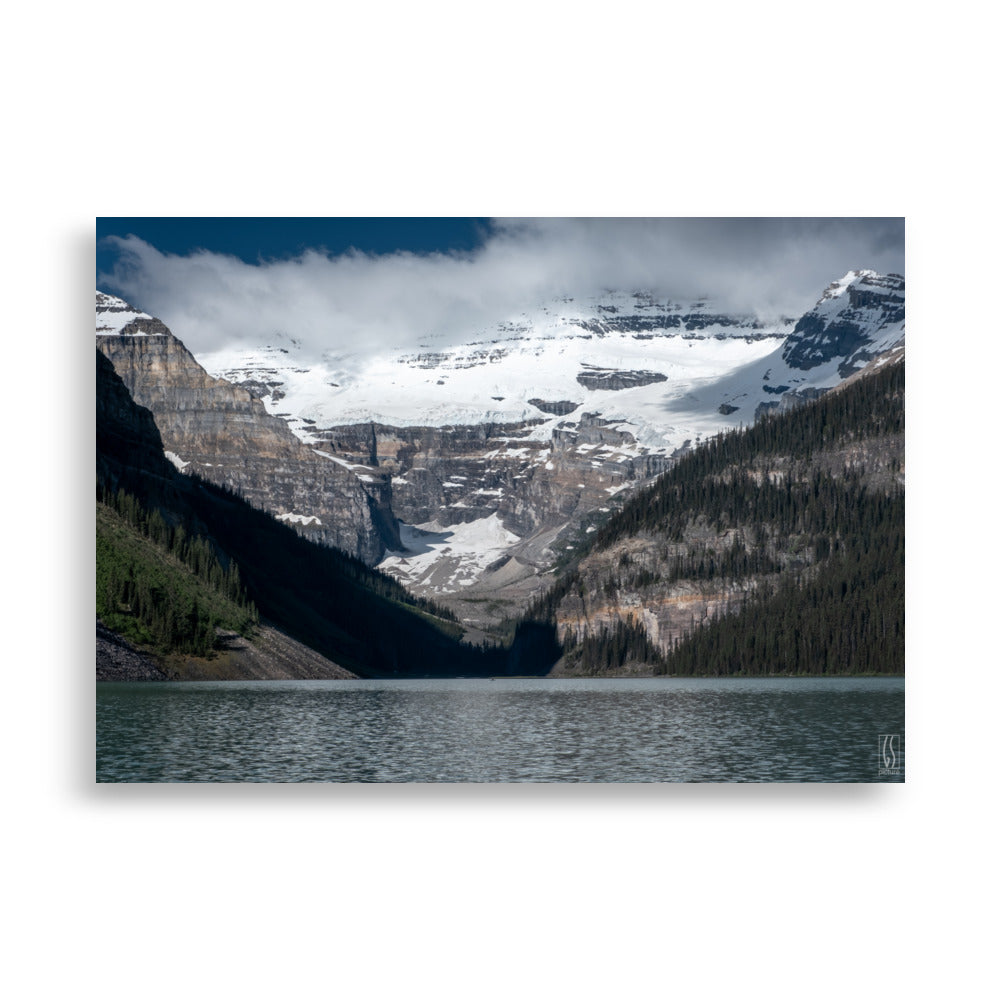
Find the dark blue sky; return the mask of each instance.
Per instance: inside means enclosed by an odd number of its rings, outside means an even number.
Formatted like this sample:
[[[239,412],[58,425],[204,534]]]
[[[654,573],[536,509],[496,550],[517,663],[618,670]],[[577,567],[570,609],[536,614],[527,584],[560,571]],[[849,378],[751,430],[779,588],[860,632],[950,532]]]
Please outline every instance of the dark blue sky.
[[[235,256],[247,263],[293,257],[305,250],[323,248],[335,256],[352,248],[368,253],[381,254],[401,250],[423,253],[472,250],[481,245],[491,229],[488,218],[273,218],[208,218],[106,217],[96,219],[97,257],[97,274],[109,272],[116,256],[116,250],[102,243],[103,237],[136,235],[164,253],[185,255],[200,248]]]

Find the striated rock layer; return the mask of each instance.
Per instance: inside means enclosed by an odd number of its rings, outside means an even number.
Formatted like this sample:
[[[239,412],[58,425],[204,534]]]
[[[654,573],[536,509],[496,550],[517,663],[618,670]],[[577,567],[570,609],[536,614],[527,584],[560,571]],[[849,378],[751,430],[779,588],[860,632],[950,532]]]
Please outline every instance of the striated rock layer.
[[[369,476],[367,483],[338,462],[299,441],[282,419],[268,415],[262,403],[245,389],[208,375],[186,348],[159,320],[137,311],[118,298],[97,293],[97,347],[109,360],[137,403],[151,411],[161,435],[166,456],[179,469],[231,489],[252,504],[283,519],[312,540],[337,547],[373,565],[388,549],[400,547],[397,525],[390,506],[391,486],[384,477]]]
[[[401,549],[390,553],[379,565],[418,594],[450,606],[467,626],[488,629],[517,610],[548,581],[543,576],[558,558],[571,550],[592,519],[602,519],[625,493],[670,467],[675,458],[639,447],[632,434],[593,413],[585,413],[551,430],[547,440],[537,436],[537,422],[442,427],[392,427],[375,423],[313,430],[317,448],[326,449],[348,467],[391,478],[393,511],[404,524]]]

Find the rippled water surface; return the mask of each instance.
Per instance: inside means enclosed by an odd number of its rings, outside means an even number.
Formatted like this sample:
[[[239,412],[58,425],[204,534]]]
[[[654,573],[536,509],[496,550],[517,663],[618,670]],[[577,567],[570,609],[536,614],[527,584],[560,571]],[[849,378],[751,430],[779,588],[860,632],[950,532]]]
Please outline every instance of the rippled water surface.
[[[904,781],[904,681],[900,678],[791,679],[647,679],[558,680],[542,679],[97,684],[97,780],[141,782],[431,782]]]

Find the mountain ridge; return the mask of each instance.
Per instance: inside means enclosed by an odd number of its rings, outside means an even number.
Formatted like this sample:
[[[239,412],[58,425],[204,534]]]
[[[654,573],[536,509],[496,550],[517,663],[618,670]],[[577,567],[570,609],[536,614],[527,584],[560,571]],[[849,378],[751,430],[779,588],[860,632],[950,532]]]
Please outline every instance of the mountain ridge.
[[[868,672],[873,665],[902,670],[902,352],[885,353],[828,396],[718,439],[693,452],[606,523],[524,620],[510,622],[509,647],[492,655],[459,648],[418,629],[411,638],[397,635],[402,619],[389,627],[393,601],[353,603],[350,580],[365,571],[359,564],[345,576],[339,569],[325,584],[309,579],[301,568],[305,542],[287,528],[196,477],[181,475],[163,456],[159,437],[143,446],[141,438],[159,434],[149,414],[136,407],[108,360],[98,351],[98,470],[118,484],[132,481],[175,511],[187,504],[197,523],[208,526],[224,549],[252,560],[246,578],[254,599],[266,598],[280,615],[311,601],[310,617],[302,622],[309,645],[328,654],[343,651],[351,667],[362,654],[376,675],[425,673],[430,665],[446,672],[547,672],[554,664],[556,673],[760,673],[763,664],[744,655],[757,641],[770,658],[762,668],[772,672]],[[771,505],[792,529],[764,517],[739,515],[740,505]],[[672,604],[691,616],[690,626],[655,618]],[[664,503],[670,491],[683,487],[701,498],[694,507],[680,495]],[[310,557],[337,562],[346,558],[310,546]],[[858,636],[858,650],[831,640]],[[823,523],[838,508],[848,521]],[[824,629],[838,629],[839,614],[846,626],[824,640]],[[123,418],[132,421],[125,429],[106,426]],[[675,528],[656,519],[680,516]],[[100,442],[111,445],[113,453],[101,453]],[[274,556],[261,563],[262,548]],[[715,455],[730,455],[720,466]],[[586,560],[605,552],[597,564]]]
[[[371,562],[377,562],[387,545],[399,543],[395,522],[388,510],[386,492],[376,480],[368,483],[301,443],[282,420],[268,415],[261,402],[241,387],[207,374],[187,348],[160,321],[114,297],[97,292],[97,347],[112,363],[134,400],[153,414],[163,441],[164,453],[179,471],[193,473],[241,494],[254,504],[293,524],[301,532]]]
[[[686,302],[660,301],[647,292],[613,293],[587,300],[562,300],[472,334],[465,345],[450,345],[428,336],[418,349],[364,357],[330,351],[311,364],[301,344],[287,336],[256,352],[214,351],[192,361],[244,394],[246,403],[283,425],[283,447],[309,450],[304,476],[288,470],[270,474],[273,487],[258,483],[256,502],[307,535],[347,549],[393,574],[416,593],[447,603],[471,629],[490,629],[545,589],[545,575],[624,500],[712,436],[819,398],[880,352],[903,351],[905,287],[902,277],[858,269],[829,284],[813,308],[796,320],[725,314],[703,299]],[[104,318],[106,343],[124,342],[126,328],[149,339],[164,333],[149,316],[118,300]],[[325,464],[350,502],[339,504],[340,534],[329,530],[330,512],[314,502],[310,481]],[[191,452],[179,438],[177,448],[167,446],[173,461],[245,493],[240,480],[218,470],[210,451]]]

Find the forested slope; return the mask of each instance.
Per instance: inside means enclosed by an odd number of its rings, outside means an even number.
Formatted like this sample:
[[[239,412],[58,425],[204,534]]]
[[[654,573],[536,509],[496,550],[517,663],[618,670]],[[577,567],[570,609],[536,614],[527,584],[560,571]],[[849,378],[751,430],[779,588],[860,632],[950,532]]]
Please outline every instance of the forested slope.
[[[894,362],[791,412],[765,417],[750,428],[721,435],[684,458],[596,532],[586,552],[533,608],[528,616],[555,629],[563,651],[556,673],[785,674],[901,673],[903,669],[904,583],[904,517],[903,462],[905,369]]]
[[[216,628],[248,636],[260,620],[255,606],[248,599],[234,560],[224,569],[210,543],[204,537],[189,537],[182,525],[171,526],[158,511],[147,512],[134,497],[121,491],[97,503],[96,576],[96,615],[109,628],[134,643],[151,648],[160,654],[179,653],[207,656],[217,647]]]

